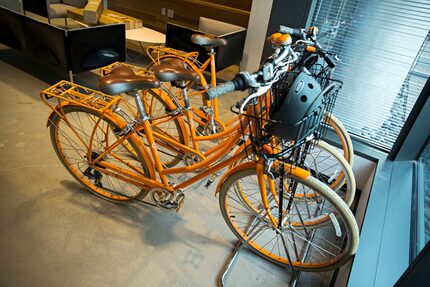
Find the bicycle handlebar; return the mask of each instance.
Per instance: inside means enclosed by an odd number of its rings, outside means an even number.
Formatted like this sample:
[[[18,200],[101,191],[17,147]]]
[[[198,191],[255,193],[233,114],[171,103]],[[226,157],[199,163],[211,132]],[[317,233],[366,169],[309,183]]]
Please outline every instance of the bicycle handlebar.
[[[207,94],[206,99],[211,100],[221,96],[225,94],[236,90],[236,86],[233,81],[230,81],[226,82],[216,86],[217,87],[210,88],[207,92]]]
[[[265,65],[258,71],[252,74],[246,72],[242,72],[236,75],[232,81],[226,82],[215,87],[208,89],[205,95],[207,100],[211,100],[221,96],[227,93],[237,90],[241,90],[243,91],[250,87],[258,87],[262,83],[270,81],[274,74],[274,68],[278,66],[289,54],[290,50],[290,46],[286,46],[281,48],[278,52],[275,57],[268,57],[272,60],[265,63]],[[256,80],[259,76],[261,83],[257,83]]]
[[[295,28],[291,28],[286,26],[280,25],[279,32],[285,34],[289,34],[294,37],[301,37],[303,34],[303,30],[301,29]]]
[[[229,81],[221,84],[215,87],[208,89],[206,96],[206,99],[209,100],[219,97],[227,93],[234,91],[239,90],[243,91],[250,87],[250,83],[248,83],[254,81],[253,80],[256,76],[258,72],[253,75],[250,75],[250,74],[246,72],[242,72],[242,73],[237,74],[232,81]]]
[[[290,63],[297,61],[297,54],[293,51],[292,51],[290,46],[284,46],[277,52],[275,57],[272,56],[267,59],[271,59],[265,63],[261,70],[251,75],[247,72],[242,72],[236,75],[233,80],[219,85],[208,90],[205,96],[207,100],[211,100],[233,91],[238,90],[244,90],[250,87],[258,88],[259,87],[266,82],[270,82],[273,75],[273,70],[289,55],[293,56],[289,61]],[[322,56],[325,61],[330,68],[334,68],[336,64],[332,58],[321,46],[316,39],[316,32],[309,36],[304,29],[292,28],[280,25],[279,33],[289,34],[297,38],[301,38],[307,41],[312,41],[317,53]],[[258,76],[260,83],[255,82]]]
[[[321,53],[323,58],[330,68],[334,68],[336,67],[336,63],[335,62],[331,56],[324,52],[322,53]]]
[[[336,65],[335,61],[334,61],[330,55],[329,56],[325,50],[324,52],[324,50],[319,43],[315,40],[314,42],[318,52],[323,58],[330,68],[334,68]]]
[[[336,64],[332,57],[329,55],[327,53],[322,47],[316,39],[316,34],[313,34],[313,38],[312,36],[310,37],[312,41],[317,49],[317,51],[323,58],[330,68],[335,68]],[[294,28],[289,27],[281,25],[280,24],[279,31],[281,33],[287,33],[297,38],[309,38],[306,36],[309,36],[305,31],[304,29]]]

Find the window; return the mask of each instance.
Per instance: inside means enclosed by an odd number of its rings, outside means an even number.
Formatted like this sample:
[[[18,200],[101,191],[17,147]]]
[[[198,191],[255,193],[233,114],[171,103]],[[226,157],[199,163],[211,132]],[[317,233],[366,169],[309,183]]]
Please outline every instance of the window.
[[[320,37],[321,43],[330,50],[338,54],[341,61],[333,76],[345,83],[340,92],[334,112],[344,124],[350,133],[365,141],[373,146],[389,151],[397,137],[417,98],[430,74],[430,46],[429,41],[430,17],[430,0],[403,1],[399,0],[318,0],[313,13],[312,24],[320,28]]]
[[[430,137],[425,146],[418,159],[418,179],[421,190],[422,197],[419,202],[422,208],[417,208],[419,212],[423,214],[418,214],[418,216],[423,218],[422,222],[422,226],[418,226],[418,232],[421,228],[425,229],[421,237],[421,241],[418,247],[419,249],[417,253],[423,248],[426,243],[430,241]]]

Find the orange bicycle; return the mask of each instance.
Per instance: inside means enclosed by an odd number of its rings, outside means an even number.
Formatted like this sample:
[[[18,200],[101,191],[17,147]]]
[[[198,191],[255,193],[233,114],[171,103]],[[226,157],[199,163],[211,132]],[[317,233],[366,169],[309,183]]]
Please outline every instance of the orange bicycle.
[[[347,262],[356,251],[358,244],[358,228],[353,215],[344,201],[325,184],[314,178],[309,171],[301,168],[305,155],[315,141],[311,140],[317,133],[326,104],[323,100],[300,120],[299,135],[292,141],[286,142],[267,135],[262,126],[271,122],[268,111],[270,94],[266,92],[287,69],[288,58],[292,55],[289,44],[279,46],[278,62],[273,63],[273,76],[265,80],[258,79],[261,71],[248,75],[254,80],[250,95],[237,105],[238,120],[232,127],[224,131],[226,137],[221,144],[203,153],[199,151],[196,141],[192,147],[182,143],[176,136],[156,129],[157,120],[171,122],[172,118],[150,118],[138,90],[157,92],[160,84],[156,78],[136,76],[131,69],[117,69],[109,75],[100,79],[100,87],[105,93],[98,92],[69,82],[63,81],[43,91],[40,98],[53,109],[48,120],[52,142],[59,159],[76,180],[93,193],[105,199],[118,203],[127,203],[139,201],[169,209],[179,209],[183,201],[185,188],[229,166],[217,186],[222,214],[229,228],[257,254],[280,265],[290,265],[297,269],[311,271],[321,271],[336,268]],[[160,157],[160,146],[167,149],[172,148],[202,158],[197,162],[191,160],[191,164],[178,167],[166,167]],[[156,73],[161,78],[177,81],[196,80],[196,74],[168,64]],[[138,118],[131,118],[119,108],[124,98],[116,95],[123,92],[134,98],[138,114]],[[335,82],[315,96],[322,99],[329,98],[340,87]],[[172,174],[195,173],[183,182],[175,182]],[[209,140],[217,135],[205,136]],[[149,193],[151,201],[144,199]],[[212,96],[221,93],[217,89]],[[192,127],[193,120],[186,123]]]

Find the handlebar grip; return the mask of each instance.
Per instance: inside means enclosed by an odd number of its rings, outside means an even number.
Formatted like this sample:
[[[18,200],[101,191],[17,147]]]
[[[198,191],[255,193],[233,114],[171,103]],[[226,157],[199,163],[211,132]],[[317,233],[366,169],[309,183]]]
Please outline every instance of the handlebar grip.
[[[322,55],[324,59],[330,68],[335,68],[336,64],[334,60],[333,61],[332,57],[325,53],[322,54]]]
[[[331,56],[327,54],[327,53],[322,47],[318,41],[315,41],[315,45],[318,50],[319,55],[321,55],[325,61],[329,66],[330,68],[334,68],[336,65],[335,61],[333,60]]]
[[[302,35],[302,30],[297,28],[291,28],[286,26],[280,25],[279,32],[285,34],[289,34],[294,37],[301,37]]]
[[[211,100],[221,96],[225,94],[236,90],[236,87],[234,82],[233,81],[229,81],[209,89],[206,94],[206,98],[207,100]]]

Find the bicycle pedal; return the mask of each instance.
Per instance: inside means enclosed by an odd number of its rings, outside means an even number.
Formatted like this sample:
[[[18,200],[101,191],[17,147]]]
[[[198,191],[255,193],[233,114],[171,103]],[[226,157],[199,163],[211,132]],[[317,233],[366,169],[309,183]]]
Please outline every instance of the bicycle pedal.
[[[211,179],[209,179],[206,183],[204,187],[207,189],[209,189],[210,185],[215,181]]]

